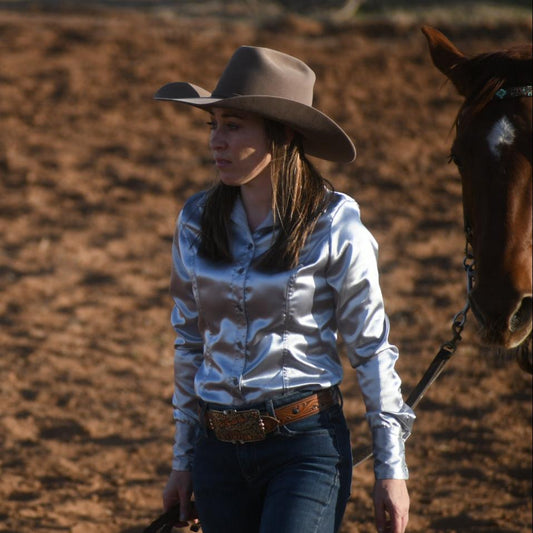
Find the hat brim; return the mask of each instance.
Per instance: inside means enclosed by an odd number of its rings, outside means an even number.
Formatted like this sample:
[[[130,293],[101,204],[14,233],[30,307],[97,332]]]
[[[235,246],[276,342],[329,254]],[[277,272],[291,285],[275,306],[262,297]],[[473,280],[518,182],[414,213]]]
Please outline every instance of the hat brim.
[[[306,154],[326,160],[344,163],[352,162],[356,156],[356,150],[351,140],[341,127],[326,115],[315,108],[289,99],[264,95],[235,96],[224,98],[213,97],[209,91],[189,83],[176,82],[164,85],[154,94],[154,99],[172,101],[204,109],[212,107],[230,108],[259,114],[264,117],[287,125],[302,135],[304,147]]]

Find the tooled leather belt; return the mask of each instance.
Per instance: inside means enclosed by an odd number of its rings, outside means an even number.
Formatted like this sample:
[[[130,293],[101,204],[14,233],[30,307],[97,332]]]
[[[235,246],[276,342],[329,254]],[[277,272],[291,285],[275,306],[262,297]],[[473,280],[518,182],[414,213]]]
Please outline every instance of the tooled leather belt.
[[[210,409],[206,411],[205,416],[207,427],[213,431],[219,441],[235,443],[254,442],[263,440],[278,427],[300,420],[320,412],[338,403],[338,395],[336,389],[330,388],[316,393],[299,400],[280,407],[274,410],[275,416],[253,409],[239,411],[235,410],[216,410]]]

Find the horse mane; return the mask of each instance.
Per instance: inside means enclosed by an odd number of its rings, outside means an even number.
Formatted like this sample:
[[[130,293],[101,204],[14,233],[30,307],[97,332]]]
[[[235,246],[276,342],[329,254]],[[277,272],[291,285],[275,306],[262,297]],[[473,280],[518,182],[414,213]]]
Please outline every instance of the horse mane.
[[[532,46],[524,45],[497,52],[480,54],[468,60],[464,64],[458,65],[457,70],[470,80],[470,90],[457,114],[454,124],[457,128],[460,119],[463,122],[473,118],[483,110],[494,97],[496,92],[501,88],[505,86],[509,87],[513,86],[528,85],[532,84]]]

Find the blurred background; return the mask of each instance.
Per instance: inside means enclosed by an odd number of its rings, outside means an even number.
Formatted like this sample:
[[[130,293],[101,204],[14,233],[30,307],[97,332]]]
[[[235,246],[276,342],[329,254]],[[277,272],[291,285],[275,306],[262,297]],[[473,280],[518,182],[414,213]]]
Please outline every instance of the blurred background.
[[[339,122],[355,141],[359,157],[351,166],[315,162],[336,188],[357,198],[364,221],[380,243],[381,281],[392,330],[391,339],[401,350],[399,369],[407,396],[443,342],[451,338],[451,319],[465,303],[461,189],[455,166],[447,164],[454,118],[462,100],[431,63],[420,25],[438,26],[467,56],[531,42],[531,1],[315,0],[244,1],[2,0],[0,6],[0,532],[139,533],[161,510],[161,494],[170,466],[173,431],[171,414],[173,335],[169,321],[171,301],[168,295],[171,244],[175,219],[186,198],[214,182],[203,113],[152,100],[153,93],[167,81],[188,81],[212,89],[229,57],[242,43],[270,47],[301,57],[317,72],[315,105]],[[531,381],[508,356],[493,353],[477,343],[475,322],[470,318],[457,354],[417,408],[418,422],[407,446],[412,506],[410,528],[412,532],[524,533],[532,530]],[[373,481],[371,460],[354,470],[353,491],[341,533],[374,532],[371,492]],[[343,391],[355,452],[370,443],[355,374],[346,364]]]
[[[184,16],[228,15],[269,16],[273,14],[282,14],[293,13],[315,17],[320,16],[339,20],[351,21],[355,18],[381,17],[394,18],[405,16],[416,18],[438,15],[443,18],[471,21],[473,17],[485,17],[526,18],[531,15],[531,0],[494,0],[490,1],[474,0],[448,0],[444,2],[437,0],[249,0],[51,0],[0,0],[0,8],[4,9],[24,11],[90,11],[105,8],[134,10],[155,13],[165,11]]]

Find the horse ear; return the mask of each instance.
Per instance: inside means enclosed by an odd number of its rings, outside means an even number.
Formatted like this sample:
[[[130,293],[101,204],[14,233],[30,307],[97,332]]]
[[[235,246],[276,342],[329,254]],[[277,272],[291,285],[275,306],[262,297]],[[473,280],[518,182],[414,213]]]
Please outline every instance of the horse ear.
[[[468,63],[468,59],[446,36],[436,29],[425,24],[421,29],[427,39],[431,56],[433,63],[454,85],[460,95],[467,96],[470,82],[467,70],[463,68]]]

